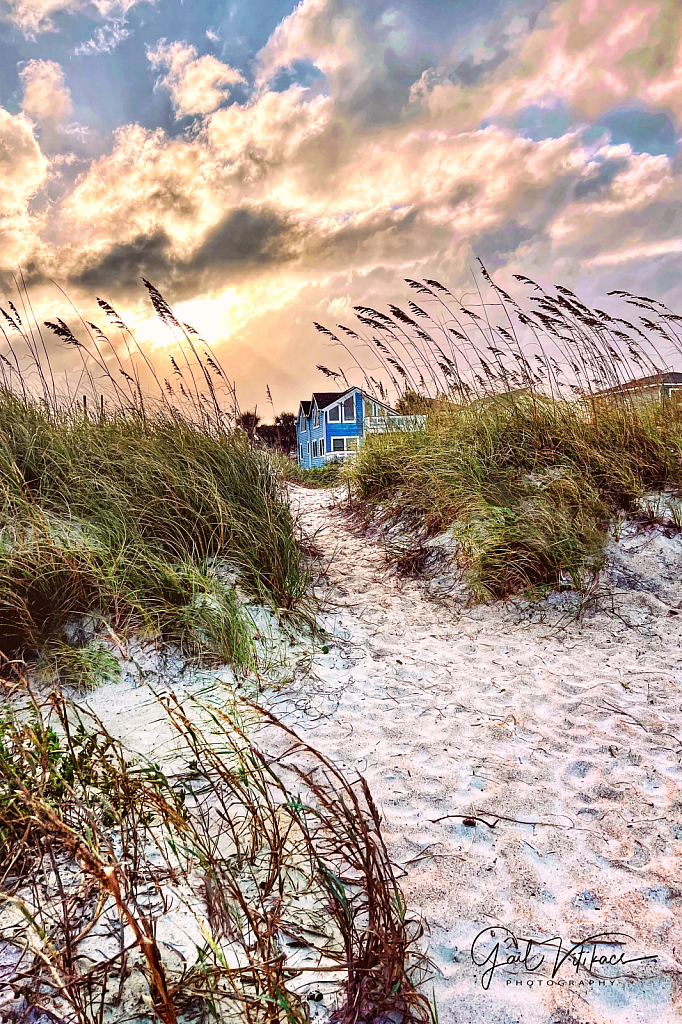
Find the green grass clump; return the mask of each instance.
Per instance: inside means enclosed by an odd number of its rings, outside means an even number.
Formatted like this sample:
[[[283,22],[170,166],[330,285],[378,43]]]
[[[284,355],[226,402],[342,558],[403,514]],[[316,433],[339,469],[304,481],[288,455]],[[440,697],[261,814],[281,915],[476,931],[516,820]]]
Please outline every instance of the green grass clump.
[[[252,705],[180,702],[169,696],[159,700],[159,726],[175,738],[172,774],[165,774],[169,762],[152,763],[124,748],[95,717],[54,692],[42,703],[16,690],[0,716],[0,888],[6,953],[22,966],[9,983],[28,1005],[53,1015],[55,1004],[74,1021],[160,1021],[164,1024],[209,1018],[254,1024],[309,1024],[311,999],[327,979],[343,1019],[399,1019],[424,1024],[430,1019],[428,1002],[419,990],[430,965],[417,944],[423,932],[419,921],[409,913],[385,847],[380,817],[364,778],[351,780],[267,712]],[[201,938],[186,956],[159,939],[159,919],[178,910],[196,920]],[[106,957],[91,958],[86,940],[92,933],[121,936]],[[257,726],[260,743],[271,735],[280,753],[276,758],[251,744],[242,726],[245,717]],[[145,982],[149,997],[140,1001],[138,985]]]
[[[343,465],[340,461],[327,463],[323,466],[307,469],[300,467],[298,463],[273,451],[272,455],[275,465],[286,481],[307,487],[316,488],[334,487],[344,482]]]
[[[387,515],[405,514],[433,533],[451,527],[461,546],[472,591],[480,599],[502,598],[527,587],[554,587],[568,583],[579,590],[601,565],[608,525],[616,513],[632,511],[644,490],[679,486],[682,481],[682,418],[677,410],[658,405],[637,409],[631,404],[584,403],[526,395],[492,398],[430,417],[426,430],[368,436],[351,469],[354,490],[359,498],[382,508]]]
[[[241,612],[236,586],[244,597],[277,609],[292,609],[306,592],[307,581],[290,511],[267,452],[257,450],[242,432],[218,432],[171,414],[142,415],[134,411],[92,421],[79,411],[58,412],[2,389],[0,399],[0,651],[6,660],[44,654],[68,665],[74,623],[85,615],[120,632],[134,629],[179,645],[190,653],[244,667],[252,664],[253,648],[248,624]],[[77,677],[85,663],[73,656]]]

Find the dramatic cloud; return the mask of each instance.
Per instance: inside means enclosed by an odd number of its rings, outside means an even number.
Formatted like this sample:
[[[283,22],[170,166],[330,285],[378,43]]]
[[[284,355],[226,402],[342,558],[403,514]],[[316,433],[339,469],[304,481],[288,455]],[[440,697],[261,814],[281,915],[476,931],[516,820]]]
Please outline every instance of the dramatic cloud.
[[[237,70],[229,47],[221,59],[201,51],[230,34],[213,9],[192,41],[160,41],[161,30],[140,46],[149,93],[137,123],[122,123],[93,158],[61,151],[48,168],[27,117],[4,115],[13,153],[5,208],[14,212],[0,247],[1,267],[21,256],[40,274],[60,279],[81,304],[102,292],[124,306],[156,345],[162,342],[144,318],[141,276],[151,280],[253,380],[241,381],[248,402],[266,373],[290,405],[316,380],[315,363],[338,359],[310,329],[311,320],[339,319],[357,301],[380,306],[399,297],[403,277],[441,277],[464,294],[471,289],[471,265],[478,254],[506,288],[515,272],[597,293],[641,275],[651,292],[673,304],[682,261],[680,120],[682,116],[682,9],[672,0],[567,0],[548,6],[517,0],[491,23],[470,24],[467,44],[458,37],[456,11],[447,30],[425,34],[423,0],[408,0],[398,9],[378,0],[303,0]],[[68,119],[70,98],[58,64],[35,60],[23,69],[24,110],[36,124],[45,149],[45,123]],[[194,118],[183,130],[173,123],[166,92],[177,119]],[[163,120],[153,120],[152,104],[164,109]],[[157,78],[152,94],[149,61]],[[68,74],[77,109],[75,78]]]
[[[19,76],[23,86],[22,110],[31,118],[37,121],[51,120],[56,123],[64,122],[74,112],[70,92],[65,83],[63,68],[54,61],[32,60],[20,72]]]
[[[163,40],[155,48],[148,51],[148,58],[154,68],[167,70],[159,79],[159,84],[169,89],[177,117],[210,113],[226,100],[231,86],[245,81],[240,72],[222,63],[212,55],[198,56],[196,48],[179,42],[168,44]]]
[[[49,164],[41,152],[33,133],[32,125],[23,115],[13,116],[0,107],[0,252],[2,256],[2,269],[16,268],[16,263],[30,256],[39,248],[38,231],[42,225],[39,217],[31,214],[29,207],[30,201],[46,180]]]
[[[357,76],[365,74],[370,62],[363,67],[363,34],[360,10],[342,6],[341,0],[301,0],[294,12],[283,20],[258,56],[259,69],[257,84],[262,87],[270,81],[281,68],[289,67],[299,60],[310,60],[332,81],[343,68]]]
[[[141,0],[0,0],[0,13],[26,33],[31,34],[48,31],[54,28],[54,17],[61,13],[73,14],[82,13],[105,19],[112,18],[120,18]]]
[[[411,83],[429,63],[427,49],[441,49],[431,40],[428,47],[419,45],[418,19],[411,20],[407,10],[385,5],[355,3],[350,0],[301,0],[295,10],[281,22],[257,56],[256,90],[260,92],[277,82],[281,73],[290,72],[302,63],[312,65],[324,76],[326,90],[336,101],[340,110],[352,115],[360,123],[384,123],[393,119],[407,100]],[[460,15],[453,11],[453,25]]]
[[[470,123],[484,117],[504,117],[536,103],[548,107],[560,101],[586,118],[596,119],[608,109],[634,101],[665,108],[674,118],[682,116],[682,12],[676,0],[653,0],[649,3],[611,3],[604,0],[568,0],[551,9],[551,13],[533,32],[518,38],[512,53],[472,89],[450,73],[447,67],[426,72],[412,90],[412,102],[425,105],[434,115],[449,111]]]

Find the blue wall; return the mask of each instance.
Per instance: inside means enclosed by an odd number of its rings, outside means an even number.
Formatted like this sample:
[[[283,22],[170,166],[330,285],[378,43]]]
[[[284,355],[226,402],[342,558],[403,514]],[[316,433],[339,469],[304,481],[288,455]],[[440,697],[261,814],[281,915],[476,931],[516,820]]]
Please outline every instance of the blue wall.
[[[332,449],[331,438],[335,436],[338,437],[358,437],[362,435],[363,420],[362,411],[362,396],[360,392],[356,392],[355,397],[355,403],[356,419],[355,423],[329,422],[326,423],[326,450],[332,455]]]
[[[362,435],[363,423],[363,401],[361,392],[357,390],[355,396],[356,419],[354,423],[328,422],[326,413],[320,412],[320,425],[314,428],[312,424],[313,420],[312,410],[306,421],[306,427],[303,432],[300,428],[300,421],[297,421],[297,455],[299,463],[303,468],[310,468],[322,466],[333,457],[331,442],[331,437],[358,437]],[[318,454],[314,459],[312,452],[312,445],[314,441],[319,442],[323,438],[325,443],[325,455]],[[310,442],[310,452],[308,452],[308,442]],[[302,458],[300,448],[303,444]]]

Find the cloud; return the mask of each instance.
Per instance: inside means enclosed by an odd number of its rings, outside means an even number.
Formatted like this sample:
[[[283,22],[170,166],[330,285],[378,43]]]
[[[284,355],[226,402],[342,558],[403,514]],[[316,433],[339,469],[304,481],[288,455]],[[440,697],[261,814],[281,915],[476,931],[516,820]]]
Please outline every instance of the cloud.
[[[0,0],[0,11],[8,21],[16,25],[29,36],[55,29],[54,17],[62,13],[71,14],[85,14],[99,19],[121,18],[141,0]]]
[[[339,111],[351,115],[358,123],[377,124],[393,121],[407,100],[411,83],[429,65],[428,49],[434,50],[434,41],[421,46],[419,21],[411,19],[408,7],[399,9],[386,3],[359,4],[349,0],[301,0],[295,10],[279,24],[256,58],[256,93],[262,93],[286,73],[301,65],[312,64],[325,78],[314,85],[317,92],[323,89],[336,101]]]
[[[663,255],[682,253],[682,239],[677,238],[655,243],[603,253],[585,263],[589,267],[594,267],[614,265],[634,261],[659,257]]]
[[[38,235],[42,219],[30,212],[29,203],[46,181],[48,172],[48,161],[43,155],[34,135],[31,123],[23,114],[13,115],[0,107],[0,250],[3,267],[11,267],[37,250],[40,245]]]
[[[168,89],[178,117],[211,113],[228,97],[230,88],[236,84],[246,82],[240,72],[210,55],[199,57],[195,47],[182,42],[168,43],[162,39],[156,47],[147,51],[148,58],[155,70],[165,69],[165,73],[159,77],[159,84]]]
[[[283,68],[289,67],[297,61],[306,59],[312,61],[329,79],[344,66],[357,66],[360,46],[357,28],[360,16],[354,11],[343,12],[340,0],[301,0],[295,10],[280,23],[266,44],[257,55],[258,69],[256,84],[262,88]]]
[[[78,44],[74,49],[74,55],[106,53],[112,52],[119,44],[130,35],[125,16],[120,15],[112,17],[103,24],[97,27],[92,38],[83,43]]]
[[[19,73],[23,89],[22,109],[27,116],[37,121],[50,120],[56,124],[64,122],[74,112],[70,92],[65,82],[63,69],[57,62],[44,60],[31,60]]]
[[[426,72],[412,90],[412,103],[429,109],[432,115],[448,113],[465,118],[468,125],[486,118],[503,117],[530,106],[562,101],[583,117],[595,120],[614,107],[634,100],[660,108],[682,120],[682,9],[676,0],[651,0],[646,4],[621,0],[612,4],[598,0],[566,0],[552,7],[534,30],[518,38],[506,59],[479,79],[474,90],[456,79],[447,65]]]
[[[235,104],[208,117],[200,132],[183,139],[134,127],[120,131],[113,153],[95,162],[60,209],[61,223],[82,255],[75,275],[84,284],[109,274],[118,287],[130,288],[142,265],[184,294],[270,274],[276,266],[311,277],[336,271],[345,264],[368,273],[377,263],[401,273],[415,261],[442,258],[464,266],[477,239],[486,254],[509,251],[545,232],[555,212],[558,179],[566,192],[581,180],[588,159],[576,134],[538,144],[495,128],[459,134],[444,133],[440,125],[414,124],[376,136],[344,138],[329,97],[304,98],[304,90],[293,88],[282,93],[267,93],[253,104]],[[119,268],[128,260],[134,272],[127,278]]]
[[[172,288],[175,297],[192,296],[198,289],[207,292],[215,289],[217,283],[225,286],[227,270],[230,281],[239,280],[247,269],[283,262],[295,256],[295,226],[270,208],[242,206],[229,211],[206,233],[198,247],[188,255],[184,255],[175,248],[172,240],[162,228],[149,235],[139,235],[130,241],[107,249],[103,254],[85,258],[84,265],[73,271],[70,277],[71,283],[87,288],[98,289],[106,288],[109,292],[118,293],[138,288],[142,277],[153,280],[160,288]]]
[[[636,277],[638,261],[679,261],[682,156],[676,155],[679,127],[675,76],[681,63],[682,10],[670,0],[563,0],[536,19],[500,24],[466,52],[445,38],[429,54],[432,66],[425,69],[412,16],[414,2],[388,11],[383,0],[303,0],[259,52],[255,65],[256,89],[246,101],[240,72],[184,42],[160,42],[147,54],[162,87],[168,89],[178,117],[197,116],[191,130],[181,134],[129,124],[120,127],[109,150],[72,175],[70,191],[37,215],[33,198],[48,173],[26,117],[11,121],[17,141],[23,138],[34,184],[27,189],[16,179],[14,252],[30,253],[44,274],[64,280],[78,302],[102,290],[142,319],[141,275],[153,281],[175,302],[235,360],[257,376],[261,350],[282,367],[280,378],[288,396],[315,382],[314,363],[334,360],[307,326],[312,320],[347,316],[333,299],[379,305],[399,299],[403,277],[432,276],[468,292],[473,258],[479,254],[506,288],[514,271],[593,290],[621,267]],[[313,63],[325,77],[283,88],[301,60]]]

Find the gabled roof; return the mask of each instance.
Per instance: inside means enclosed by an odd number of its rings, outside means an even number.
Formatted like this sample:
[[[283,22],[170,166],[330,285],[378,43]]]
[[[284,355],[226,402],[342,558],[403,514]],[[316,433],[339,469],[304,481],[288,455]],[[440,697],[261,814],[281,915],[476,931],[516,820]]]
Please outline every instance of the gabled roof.
[[[664,384],[682,384],[682,373],[674,371],[662,371],[653,375],[647,376],[629,381],[595,393],[598,396],[604,396],[626,392],[642,390],[647,388]]]
[[[317,405],[318,410],[323,411],[336,402],[342,399],[351,393],[357,391],[364,397],[382,406],[388,410],[393,411],[388,403],[366,393],[363,389],[354,384],[342,392],[323,392],[313,393],[311,401],[301,401],[300,405],[306,417],[311,414],[313,404]]]
[[[348,391],[345,392],[326,393],[313,393],[312,400],[316,403],[319,410],[323,410],[348,393]],[[356,389],[352,388],[349,391]]]

